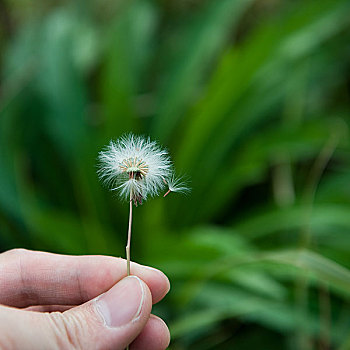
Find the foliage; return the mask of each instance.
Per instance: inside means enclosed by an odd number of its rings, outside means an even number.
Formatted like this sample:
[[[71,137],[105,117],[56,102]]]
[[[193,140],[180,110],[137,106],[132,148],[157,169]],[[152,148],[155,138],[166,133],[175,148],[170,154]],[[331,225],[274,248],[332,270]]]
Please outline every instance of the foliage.
[[[109,0],[65,2],[59,6],[37,0],[35,8],[21,1],[2,1],[0,5],[2,16],[0,32],[1,62],[0,131],[0,244],[3,250],[18,246],[74,254],[107,254],[123,256],[127,225],[127,207],[99,184],[96,174],[96,157],[102,146],[127,131],[149,135],[167,146],[178,170],[191,180],[192,194],[186,197],[172,195],[147,202],[135,211],[135,218],[132,256],[135,260],[165,270],[172,283],[172,292],[154,311],[166,318],[172,333],[172,349],[262,349],[319,349],[350,349],[350,306],[348,302],[350,294],[350,172],[348,132],[349,116],[349,76],[350,2],[346,0],[300,0],[296,1],[250,0],[164,1],[138,0],[113,2]]]

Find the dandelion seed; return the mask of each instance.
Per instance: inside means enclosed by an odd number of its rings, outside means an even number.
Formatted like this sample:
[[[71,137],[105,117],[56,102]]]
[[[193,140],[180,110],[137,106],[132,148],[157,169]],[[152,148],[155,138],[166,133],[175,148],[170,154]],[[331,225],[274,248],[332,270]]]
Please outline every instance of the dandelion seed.
[[[190,191],[190,190],[185,181],[184,182],[182,177],[177,178],[173,175],[167,180],[165,180],[167,184],[168,188],[168,190],[164,195],[163,197],[166,197],[170,192],[187,193]]]

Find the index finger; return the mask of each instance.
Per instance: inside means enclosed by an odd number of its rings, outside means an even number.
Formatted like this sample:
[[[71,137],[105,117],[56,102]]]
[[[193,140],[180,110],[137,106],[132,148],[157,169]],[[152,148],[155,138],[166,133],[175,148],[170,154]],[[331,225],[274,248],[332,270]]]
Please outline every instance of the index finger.
[[[18,307],[25,307],[33,305],[77,305],[85,302],[105,292],[120,280],[126,276],[126,263],[124,259],[107,256],[92,255],[88,256],[73,256],[31,251],[22,249],[15,249],[10,251],[0,254],[0,304]],[[170,288],[169,280],[161,271],[131,262],[131,274],[138,275],[151,289],[153,303],[157,302],[163,298]]]

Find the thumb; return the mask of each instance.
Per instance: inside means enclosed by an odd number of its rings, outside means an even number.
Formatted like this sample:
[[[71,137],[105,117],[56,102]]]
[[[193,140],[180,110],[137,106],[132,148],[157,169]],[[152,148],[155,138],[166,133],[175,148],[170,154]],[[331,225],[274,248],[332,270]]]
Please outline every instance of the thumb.
[[[152,297],[147,285],[142,280],[135,276],[129,276],[120,281],[107,292],[84,304],[64,312],[42,313],[17,309],[4,306],[0,307],[0,323],[1,327],[0,348],[11,349],[110,349],[123,350],[136,338],[148,321],[152,306]]]

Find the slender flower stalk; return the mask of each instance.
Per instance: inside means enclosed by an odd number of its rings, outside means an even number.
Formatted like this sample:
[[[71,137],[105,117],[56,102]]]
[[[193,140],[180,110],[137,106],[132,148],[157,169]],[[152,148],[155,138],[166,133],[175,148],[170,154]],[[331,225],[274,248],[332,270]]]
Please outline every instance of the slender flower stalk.
[[[129,199],[129,220],[126,250],[127,264],[127,275],[130,275],[130,254],[133,212],[133,204],[136,206],[141,205],[147,198],[155,196],[165,191],[164,198],[171,192],[180,192],[185,193],[190,191],[181,178],[176,178],[174,174],[174,169],[167,151],[161,147],[155,142],[140,136],[136,136],[132,134],[127,134],[115,141],[111,141],[107,147],[99,153],[99,167],[98,174],[101,180],[113,191],[117,191],[122,199]]]
[[[127,265],[127,274],[129,277],[130,273],[130,254],[131,238],[132,220],[132,209],[133,211],[132,200],[131,196],[130,194],[129,209],[129,217],[128,232],[126,249]]]

